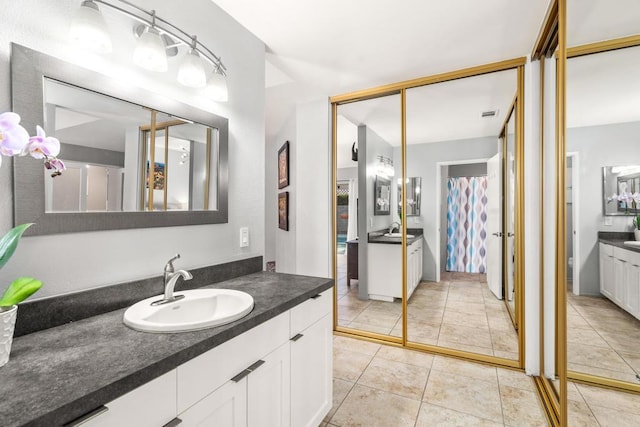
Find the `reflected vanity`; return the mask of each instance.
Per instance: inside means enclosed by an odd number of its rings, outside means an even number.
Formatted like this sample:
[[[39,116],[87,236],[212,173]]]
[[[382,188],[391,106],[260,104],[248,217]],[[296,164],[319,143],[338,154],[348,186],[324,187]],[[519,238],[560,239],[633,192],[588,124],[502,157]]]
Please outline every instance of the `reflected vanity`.
[[[218,223],[227,222],[228,142],[228,121],[224,118],[137,87],[127,87],[108,77],[43,54],[16,44],[12,44],[11,62],[12,74],[13,110],[21,115],[25,127],[32,128],[43,122],[46,134],[57,137],[61,143],[60,157],[68,167],[62,176],[52,179],[37,163],[14,158],[15,223],[36,222],[28,234],[47,234],[101,230]]]

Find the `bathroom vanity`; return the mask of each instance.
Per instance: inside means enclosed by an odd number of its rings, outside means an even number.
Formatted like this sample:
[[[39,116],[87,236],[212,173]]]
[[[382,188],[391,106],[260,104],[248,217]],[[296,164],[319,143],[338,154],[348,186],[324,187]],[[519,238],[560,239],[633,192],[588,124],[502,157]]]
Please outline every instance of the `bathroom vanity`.
[[[640,246],[625,245],[623,240],[607,239],[601,238],[599,244],[600,282],[600,292],[617,305],[640,320]]]
[[[198,331],[171,334],[137,332],[122,323],[124,308],[15,338],[10,361],[0,371],[0,410],[3,426],[34,425],[69,425],[98,426],[183,426],[206,425],[245,426],[265,425],[290,426],[318,426],[332,406],[332,280],[274,273],[260,272],[217,283],[206,287],[242,290],[254,297],[254,310],[245,317],[229,324]]]
[[[367,265],[369,298],[382,301],[393,302],[395,298],[402,298],[402,241],[401,237],[392,237],[370,234],[368,241],[368,261]],[[423,236],[421,231],[411,231],[415,234],[408,233],[407,240],[407,287],[406,294],[408,300],[421,280],[423,267]]]

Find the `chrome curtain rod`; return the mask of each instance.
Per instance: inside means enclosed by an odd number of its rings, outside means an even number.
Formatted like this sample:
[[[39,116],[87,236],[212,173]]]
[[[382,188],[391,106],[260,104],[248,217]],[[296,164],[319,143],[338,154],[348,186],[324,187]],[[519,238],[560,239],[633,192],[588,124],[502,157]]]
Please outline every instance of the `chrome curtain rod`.
[[[97,3],[101,4],[128,16],[150,27],[154,27],[166,34],[177,40],[186,46],[193,47],[209,62],[224,75],[227,69],[222,62],[221,58],[216,55],[193,35],[188,34],[183,30],[157,15],[154,10],[149,11],[138,6],[126,0],[115,0],[151,17],[152,19],[147,19],[136,14],[122,7],[110,3],[104,0],[91,0]],[[171,28],[169,29],[159,26],[153,22],[153,17],[154,19]]]

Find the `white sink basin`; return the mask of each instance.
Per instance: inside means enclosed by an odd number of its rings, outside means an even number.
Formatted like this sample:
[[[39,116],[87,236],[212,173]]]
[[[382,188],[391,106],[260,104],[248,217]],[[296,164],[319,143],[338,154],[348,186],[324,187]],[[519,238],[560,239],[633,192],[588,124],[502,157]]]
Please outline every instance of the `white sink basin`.
[[[123,320],[126,325],[136,330],[147,332],[183,332],[204,329],[229,323],[244,317],[252,311],[254,304],[253,297],[245,292],[226,289],[197,289],[174,293],[175,296],[184,295],[183,299],[164,304],[152,306],[151,303],[162,299],[163,295],[155,296],[141,301],[133,305],[125,311]]]
[[[640,241],[625,241],[624,244],[628,246],[636,247],[640,247]]]
[[[383,235],[386,237],[395,237],[399,238],[402,237],[402,233],[387,233]],[[408,235],[407,233],[407,238],[412,238],[416,236],[409,234]]]

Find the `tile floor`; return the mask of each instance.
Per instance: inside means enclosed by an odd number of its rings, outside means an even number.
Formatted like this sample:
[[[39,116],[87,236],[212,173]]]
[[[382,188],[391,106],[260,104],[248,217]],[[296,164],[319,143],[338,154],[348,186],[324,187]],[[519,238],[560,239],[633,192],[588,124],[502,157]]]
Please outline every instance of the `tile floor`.
[[[463,426],[475,425],[486,426],[547,426],[532,380],[523,373],[400,348],[391,347],[345,337],[335,336],[334,341],[334,405],[321,426],[365,426],[369,427],[430,426],[448,425]]]
[[[640,395],[610,390],[603,388],[568,382],[568,418],[570,426],[590,427],[594,426],[611,427],[634,426],[640,425]]]
[[[416,342],[500,357],[514,360],[518,360],[518,338],[503,301],[496,299],[487,286],[485,275],[477,274],[452,273],[441,276],[441,282],[423,282],[419,284],[408,302],[408,340]],[[358,299],[358,281],[353,279],[349,287],[346,283],[346,255],[338,255],[338,325],[387,335],[401,336],[402,325],[401,318],[402,306],[400,300],[394,303]]]
[[[576,296],[569,292],[568,297],[567,318],[568,364],[569,370],[640,384],[640,360],[640,321],[618,307],[614,303],[603,297]]]

